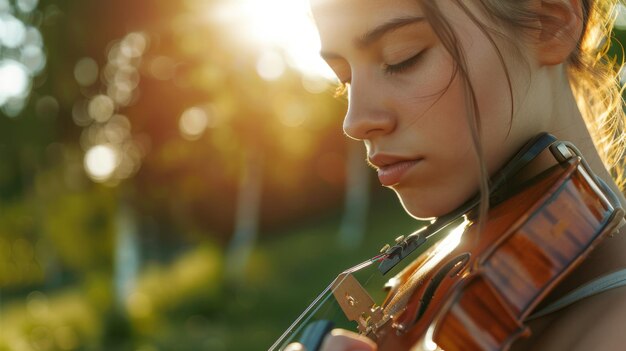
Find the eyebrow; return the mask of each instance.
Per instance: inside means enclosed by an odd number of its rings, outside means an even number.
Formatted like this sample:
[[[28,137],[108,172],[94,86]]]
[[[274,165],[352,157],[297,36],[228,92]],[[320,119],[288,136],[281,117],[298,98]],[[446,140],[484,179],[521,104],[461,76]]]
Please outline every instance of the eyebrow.
[[[426,17],[417,17],[413,16],[411,17],[406,17],[396,18],[389,21],[369,31],[359,38],[356,42],[361,46],[367,46],[381,37],[386,34],[408,25],[426,20]]]
[[[357,46],[364,47],[368,46],[386,34],[408,25],[425,21],[426,17],[413,16],[409,17],[405,17],[395,18],[373,29],[356,39]],[[336,58],[340,58],[340,56],[333,53],[321,51],[320,54],[323,58],[327,60]]]

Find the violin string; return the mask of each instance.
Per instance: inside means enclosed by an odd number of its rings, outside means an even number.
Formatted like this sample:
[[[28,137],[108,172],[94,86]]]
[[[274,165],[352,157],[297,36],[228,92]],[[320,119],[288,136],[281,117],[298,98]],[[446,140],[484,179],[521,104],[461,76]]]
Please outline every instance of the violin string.
[[[374,272],[372,272],[363,283],[363,287],[365,287],[369,286],[369,285],[373,278],[374,279],[377,274],[376,274],[378,271]],[[381,254],[371,259],[373,261],[378,262],[382,262],[388,255],[385,254]]]
[[[281,349],[287,343],[292,340],[286,338],[290,335],[296,335],[304,328],[306,324],[320,309],[332,295],[333,287],[337,287],[346,279],[347,275],[346,273],[354,273],[367,267],[376,262],[380,261],[386,257],[386,254],[380,254],[361,263],[349,268],[341,273],[343,276],[339,282],[336,282],[339,276],[330,283],[313,301],[300,315],[269,349],[269,351],[275,350],[277,346],[281,345]]]

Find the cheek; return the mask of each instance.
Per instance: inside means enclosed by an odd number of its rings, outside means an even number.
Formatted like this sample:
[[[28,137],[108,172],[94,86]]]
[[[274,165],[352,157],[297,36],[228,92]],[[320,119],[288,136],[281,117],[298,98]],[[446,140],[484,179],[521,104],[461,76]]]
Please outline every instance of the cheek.
[[[402,106],[400,126],[411,131],[414,135],[419,136],[418,142],[425,152],[434,156],[432,160],[441,169],[447,170],[451,163],[458,164],[459,159],[465,159],[472,150],[470,131],[468,127],[465,87],[459,73],[455,73],[453,61],[444,48],[429,58],[423,76],[415,77],[415,82],[411,85],[407,84],[403,89],[402,100],[399,105]]]
[[[452,58],[444,51],[433,51],[420,69],[392,88],[397,99],[392,105],[399,109],[395,112],[400,116],[398,127],[403,129],[401,138],[425,157],[424,167],[407,182],[394,188],[405,208],[412,216],[420,218],[440,216],[453,210],[478,192],[480,172],[478,159],[473,145],[468,118],[466,84],[458,72],[451,81],[454,68]],[[472,49],[480,51],[466,53],[474,59],[467,64],[472,67],[470,78],[478,104],[484,154],[483,158],[490,172],[497,168],[511,151],[502,147],[509,131],[511,105],[508,84],[499,60],[492,49],[476,44]]]
[[[409,129],[423,137],[436,140],[444,134],[450,137],[457,137],[466,132],[465,105],[463,87],[458,75],[454,71],[454,63],[443,47],[429,49],[424,60],[413,74],[408,75],[392,85],[393,95],[398,99],[391,104],[399,109],[397,113],[401,116],[398,128]]]
[[[458,207],[470,197],[475,194],[478,188],[478,163],[475,154],[467,121],[465,104],[464,89],[461,79],[456,77],[444,93],[431,99],[425,108],[422,104],[413,104],[416,110],[423,111],[421,115],[410,128],[415,141],[425,158],[422,171],[416,172],[409,182],[394,189],[400,198],[406,211],[414,217],[419,218],[437,217],[446,214]],[[448,80],[447,76],[442,86],[447,86]]]
[[[439,46],[427,49],[422,58],[416,65],[415,69],[409,74],[404,74],[397,76],[396,81],[390,82],[397,92],[406,98],[413,99],[417,102],[435,101],[437,97],[444,93],[452,78],[454,72],[452,59],[442,46]]]

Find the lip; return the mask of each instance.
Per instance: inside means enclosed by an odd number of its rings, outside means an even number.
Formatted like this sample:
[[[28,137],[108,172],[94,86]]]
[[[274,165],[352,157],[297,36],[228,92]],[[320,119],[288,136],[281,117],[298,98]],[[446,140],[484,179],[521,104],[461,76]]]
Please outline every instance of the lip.
[[[401,179],[407,171],[420,162],[423,158],[406,158],[379,154],[369,157],[369,159],[371,164],[376,167],[379,180],[383,186],[391,186],[399,183]]]

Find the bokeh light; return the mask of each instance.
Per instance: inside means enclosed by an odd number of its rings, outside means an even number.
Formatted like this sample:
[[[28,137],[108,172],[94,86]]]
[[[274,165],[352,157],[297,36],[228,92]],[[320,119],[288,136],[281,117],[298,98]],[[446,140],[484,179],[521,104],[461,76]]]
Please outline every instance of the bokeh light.
[[[108,142],[115,144],[121,144],[130,137],[130,132],[131,126],[130,122],[127,117],[117,114],[110,118],[109,122],[104,126],[104,134]]]
[[[274,109],[277,116],[282,124],[287,127],[296,128],[300,127],[304,124],[307,119],[308,115],[308,111],[300,104],[294,99],[289,99],[289,97],[275,101]]]
[[[44,52],[42,35],[38,29],[30,25],[30,21],[37,22],[37,16],[31,16],[38,4],[38,0],[18,0],[13,4],[6,0],[0,0],[0,106],[5,115],[16,118],[22,111],[26,105],[32,84],[32,79],[43,71],[46,65],[46,56]]]
[[[279,54],[273,51],[265,51],[259,58],[257,62],[257,73],[264,79],[270,81],[276,80],[282,76],[286,69],[285,64],[283,57]]]
[[[46,62],[46,57],[41,47],[34,45],[26,45],[21,50],[21,61],[25,66],[31,74],[35,75],[42,71],[45,66]]]
[[[74,76],[76,80],[80,85],[85,86],[90,86],[96,82],[98,78],[98,74],[99,70],[96,61],[89,57],[85,57],[77,61],[74,70]]]
[[[146,35],[144,33],[134,32],[128,34],[122,41],[120,44],[120,50],[123,55],[129,58],[136,58],[142,55],[147,48],[148,42]]]
[[[0,40],[1,44],[9,48],[16,48],[22,44],[26,36],[26,28],[23,22],[13,16],[9,14],[5,13],[6,14],[0,14],[0,28],[3,28],[0,31]]]
[[[42,36],[40,32],[37,28],[33,27],[27,27],[25,36],[24,43],[25,46],[30,45],[39,46],[43,46],[43,40]]]
[[[21,12],[31,12],[36,8],[38,4],[38,0],[17,0],[16,4],[18,8]]]
[[[87,111],[88,102],[84,100],[78,100],[74,102],[72,109],[72,118],[75,124],[79,126],[83,127],[87,126],[93,122]]]
[[[84,166],[87,173],[94,181],[101,182],[110,179],[118,164],[119,158],[116,150],[109,145],[97,145],[88,150],[85,155],[84,162]]]
[[[116,186],[120,180],[129,178],[139,170],[143,154],[132,138],[130,121],[128,117],[120,113],[123,108],[132,104],[139,90],[141,62],[149,44],[149,36],[143,32],[130,32],[120,39],[112,41],[106,54],[107,61],[101,70],[94,58],[84,57],[76,62],[74,68],[74,78],[79,85],[86,87],[96,84],[100,75],[103,86],[98,90],[105,92],[75,102],[72,109],[72,117],[75,124],[84,128],[79,142],[85,152],[84,161],[84,168],[87,174],[92,180]]]
[[[197,107],[192,107],[183,112],[179,121],[179,128],[183,137],[189,140],[196,140],[201,137],[205,130],[209,124],[209,118],[206,111],[204,109]]]
[[[115,110],[115,106],[113,100],[109,96],[105,95],[98,95],[89,102],[88,109],[89,114],[95,121],[100,122],[106,122],[113,114]]]
[[[28,91],[30,84],[27,68],[19,62],[10,59],[0,60],[0,105],[4,104],[8,99],[20,97],[24,96]]]

